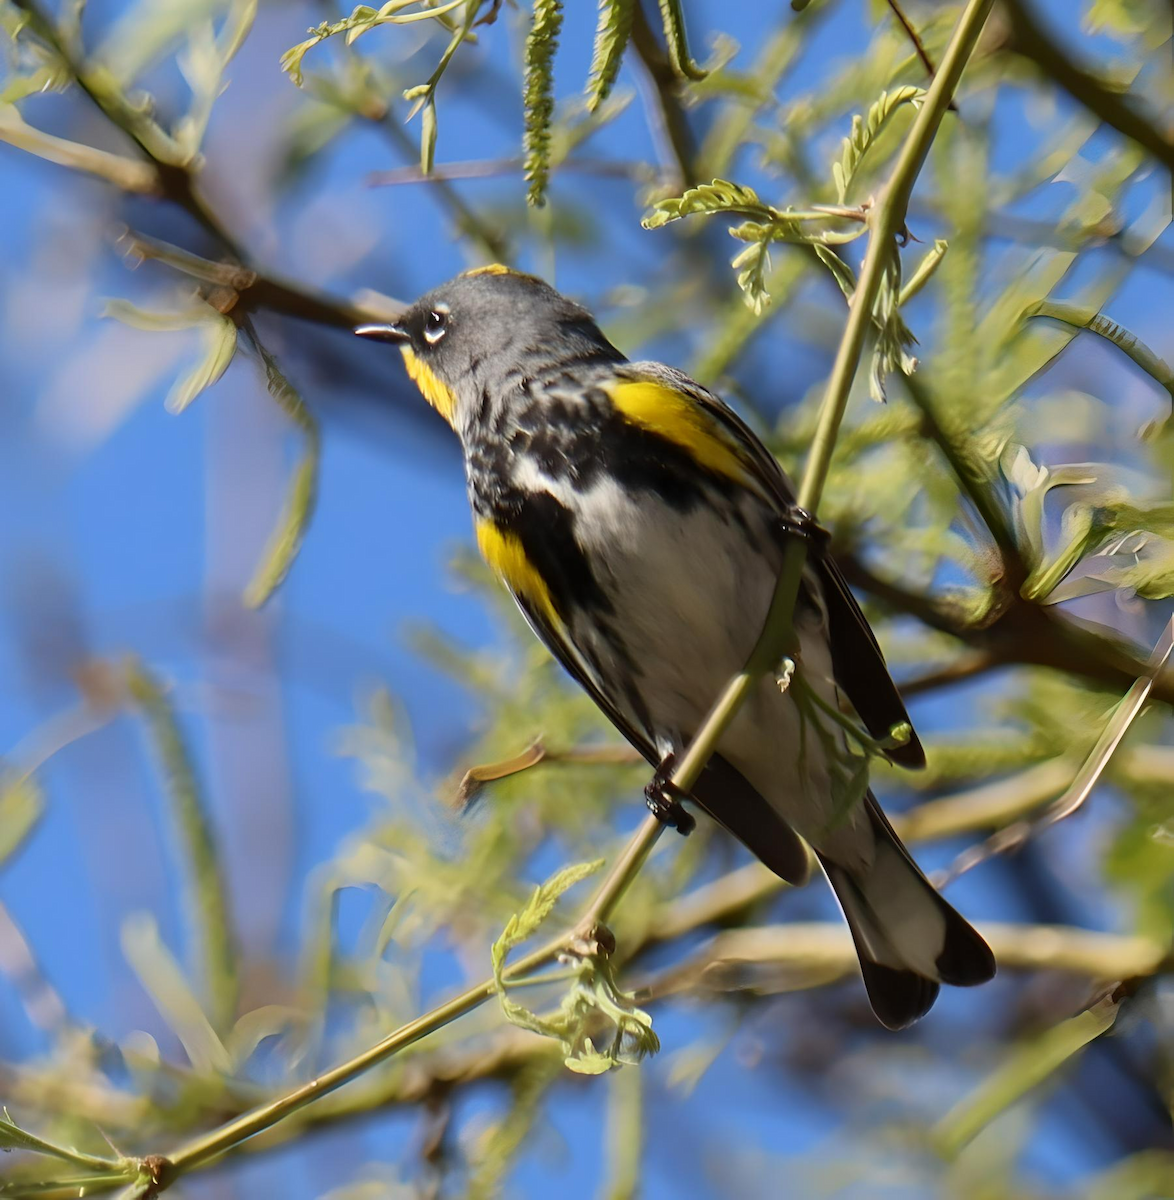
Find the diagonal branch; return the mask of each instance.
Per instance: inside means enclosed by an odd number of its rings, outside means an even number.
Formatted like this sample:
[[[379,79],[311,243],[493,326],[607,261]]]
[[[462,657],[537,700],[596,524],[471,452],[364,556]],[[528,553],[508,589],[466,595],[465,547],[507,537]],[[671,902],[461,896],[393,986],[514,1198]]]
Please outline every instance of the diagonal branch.
[[[85,63],[78,60],[60,36],[54,22],[43,13],[36,0],[14,0],[15,5],[26,14],[30,28],[58,57],[80,89],[97,109],[135,143],[143,157],[153,166],[157,178],[159,194],[184,210],[211,236],[224,251],[239,262],[245,262],[245,254],[196,191],[193,175],[189,167],[163,161],[142,134],[128,118],[129,105],[113,103],[105,91],[96,86]]]
[[[1101,120],[1141,146],[1169,170],[1174,172],[1174,145],[1168,125],[1163,130],[1156,117],[1142,111],[1129,99],[1111,91],[1097,78],[1073,62],[1046,30],[1029,5],[1022,0],[1002,0],[1002,7],[1010,26],[1010,45],[1015,52],[1031,61],[1056,84]]]
[[[993,857],[1017,851],[1032,837],[1069,817],[1081,807],[1097,783],[1135,718],[1141,713],[1153,689],[1156,678],[1166,665],[1174,648],[1174,617],[1172,617],[1150,656],[1145,672],[1134,683],[1116,707],[1092,750],[1062,795],[1041,815],[1034,819],[1023,818],[1000,830],[985,841],[964,851],[934,882],[941,889],[970,870]]]

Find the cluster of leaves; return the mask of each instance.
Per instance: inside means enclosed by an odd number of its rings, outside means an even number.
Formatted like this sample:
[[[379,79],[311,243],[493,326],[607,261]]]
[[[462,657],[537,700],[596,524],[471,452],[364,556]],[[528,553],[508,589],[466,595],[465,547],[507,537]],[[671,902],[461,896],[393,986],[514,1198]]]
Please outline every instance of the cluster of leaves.
[[[926,96],[922,88],[909,85],[882,92],[864,116],[854,115],[850,134],[844,138],[840,158],[832,164],[832,186],[838,205],[812,205],[805,211],[765,205],[751,188],[716,179],[709,185],[692,188],[678,198],[660,200],[642,224],[650,230],[693,215],[733,215],[752,218],[729,229],[731,236],[748,244],[730,263],[738,271],[737,282],[755,316],[761,316],[771,299],[767,281],[771,270],[769,248],[773,241],[810,246],[818,260],[828,269],[850,304],[856,285],[855,273],[834,248],[854,241],[868,233],[868,203],[855,210],[844,207],[866,156],[901,105],[918,106]],[[901,288],[901,262],[895,248],[884,250],[886,258],[881,290],[873,311],[876,335],[870,378],[870,392],[877,401],[886,400],[885,377],[894,369],[910,375],[917,364],[907,349],[915,340],[900,314],[900,308],[926,284],[948,247],[940,238],[918,267],[908,286]]]
[[[451,32],[451,38],[427,82],[404,89],[402,98],[412,104],[407,120],[422,112],[420,163],[425,176],[433,170],[438,129],[434,92],[460,45],[475,41],[474,27],[495,22],[502,0],[455,0],[434,6],[427,0],[390,0],[380,8],[358,5],[348,17],[310,29],[311,37],[287,50],[281,64],[299,88],[304,85],[303,61],[308,51],[328,39],[342,34],[347,46],[377,26],[435,20]],[[543,205],[551,167],[555,111],[554,92],[554,63],[563,17],[563,0],[534,0],[532,18],[525,44],[523,82],[524,129],[522,137],[525,177],[529,183],[528,202],[537,207]],[[587,112],[594,114],[612,92],[637,16],[639,0],[602,0],[586,94]],[[682,80],[703,80],[708,73],[693,61],[689,52],[680,0],[659,0],[670,63]],[[459,20],[452,14],[462,9]]]
[[[198,163],[212,109],[224,86],[225,73],[249,34],[256,16],[257,0],[234,0],[218,33],[208,18],[188,26],[185,51],[176,60],[191,93],[188,109],[167,128],[160,123],[148,98],[128,96],[129,86],[142,63],[134,56],[118,56],[115,45],[105,54],[99,53],[82,78],[85,88],[106,111],[114,113],[141,146],[157,161],[182,169]],[[82,5],[73,6],[73,23],[47,39],[45,19],[36,8],[6,4],[1,14],[5,30],[12,38],[13,67],[0,93],[0,118],[19,124],[33,152],[57,150],[82,157],[76,164],[85,169],[85,146],[71,152],[68,145],[29,128],[9,106],[34,92],[65,87],[73,78],[62,48],[78,42]]]
[[[551,913],[560,895],[600,869],[603,859],[562,869],[536,889],[524,909],[513,915],[492,948],[491,957],[495,986],[504,1015],[512,1024],[560,1042],[566,1067],[578,1074],[598,1075],[618,1065],[637,1065],[643,1057],[659,1050],[659,1041],[652,1029],[652,1021],[617,984],[607,948],[589,934],[580,939],[583,944],[567,950],[559,957],[566,969],[551,979],[505,979],[504,971],[508,952],[534,935]],[[569,978],[574,979],[554,1016],[540,1017],[510,997],[509,988]],[[598,1050],[592,1036],[598,1040],[601,1023],[610,1029],[607,1044]]]

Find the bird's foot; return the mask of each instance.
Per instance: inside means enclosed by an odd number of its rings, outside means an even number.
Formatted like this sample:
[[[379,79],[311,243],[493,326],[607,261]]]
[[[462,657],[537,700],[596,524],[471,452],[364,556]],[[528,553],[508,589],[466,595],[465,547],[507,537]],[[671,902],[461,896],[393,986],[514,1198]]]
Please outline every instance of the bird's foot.
[[[831,538],[830,532],[818,523],[810,513],[797,506],[793,506],[782,521],[788,534],[807,540],[810,551],[818,555],[825,553]]]
[[[695,827],[695,820],[684,808],[681,801],[689,797],[670,780],[673,759],[671,754],[661,762],[644,791],[646,803],[651,812],[664,824],[676,829],[682,835],[688,835]]]

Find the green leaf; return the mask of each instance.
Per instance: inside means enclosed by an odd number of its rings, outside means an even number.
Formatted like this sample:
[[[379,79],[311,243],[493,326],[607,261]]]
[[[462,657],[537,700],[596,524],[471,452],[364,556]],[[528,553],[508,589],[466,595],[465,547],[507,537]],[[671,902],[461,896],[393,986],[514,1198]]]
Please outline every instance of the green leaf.
[[[888,257],[873,313],[873,318],[878,330],[871,360],[870,375],[870,395],[876,401],[882,403],[887,399],[885,381],[887,375],[899,371],[905,375],[912,375],[918,360],[908,352],[908,348],[916,343],[916,339],[900,315],[901,267],[899,254],[893,245]]]
[[[508,988],[521,982],[539,982],[543,980],[505,980],[505,960],[510,949],[534,934],[549,914],[563,891],[599,869],[603,860],[564,868],[535,891],[526,907],[512,917],[491,950],[495,988],[504,1014],[511,1023],[562,1043],[567,1069],[584,1074],[598,1074],[618,1065],[634,1063],[660,1048],[649,1015],[635,1006],[631,997],[618,988],[607,952],[596,943],[594,949],[567,951],[561,956],[564,961],[573,960],[574,982],[557,1010],[550,1017],[542,1017],[509,998]],[[611,1044],[598,1051],[586,1030],[602,1016],[614,1030]]]
[[[257,349],[263,363],[269,393],[303,433],[303,456],[293,472],[285,506],[252,579],[245,590],[244,601],[248,607],[259,608],[271,597],[287,575],[293,564],[309,526],[316,502],[320,452],[320,435],[316,421],[300,396],[281,372],[274,358],[257,342]]]
[[[823,209],[797,211],[790,208],[779,209],[764,203],[752,189],[720,179],[687,190],[682,196],[659,201],[641,223],[649,230],[692,215],[736,214],[754,218],[729,229],[731,236],[751,244],[735,256],[731,264],[738,272],[737,281],[749,307],[759,316],[771,301],[766,280],[771,268],[769,245],[773,241],[812,245],[819,251],[825,244],[853,240],[864,232],[865,226],[847,233],[817,226],[808,228],[808,222],[844,221],[849,214]]]
[[[683,79],[700,80],[707,78],[707,71],[697,65],[691,58],[687,43],[681,0],[658,0],[661,13],[669,59],[674,72]]]
[[[303,60],[308,51],[320,43],[326,35],[312,31],[314,36],[292,47],[284,52],[279,61],[280,68],[289,75],[294,85],[300,88],[304,85]]]
[[[178,56],[177,61],[192,90],[192,102],[188,112],[177,124],[173,134],[176,143],[187,155],[185,162],[192,162],[200,150],[214,104],[224,89],[224,72],[241,47],[252,27],[257,9],[257,0],[235,0],[218,38],[213,36],[211,20],[199,22],[188,30],[188,45],[186,53]]]
[[[855,176],[865,156],[895,111],[907,103],[919,105],[927,94],[922,88],[905,86],[890,92],[883,92],[869,109],[866,117],[854,115],[850,134],[843,139],[840,160],[833,164],[832,171],[838,202],[845,204]]]
[[[430,96],[423,107],[421,121],[421,170],[424,175],[430,175],[433,168],[438,129],[437,124],[436,109],[434,99]]]
[[[851,300],[858,282],[856,274],[848,264],[836,253],[828,247],[816,243],[814,250],[817,257],[829,271],[846,299]]]
[[[753,189],[720,179],[714,179],[711,183],[688,189],[682,196],[658,201],[654,206],[654,211],[640,222],[645,229],[657,229],[671,222],[693,215],[706,215],[725,212],[747,215],[762,221],[771,221],[776,214],[775,210],[761,201]]]
[[[755,314],[761,314],[770,303],[770,297],[766,283],[766,278],[771,266],[769,251],[769,234],[760,240],[753,242],[732,259],[731,266],[738,270],[737,283],[745,295],[748,304]]]
[[[303,1028],[308,1022],[307,1014],[301,1010],[286,1005],[270,1004],[253,1010],[240,1017],[235,1023],[226,1041],[226,1046],[236,1072],[240,1072],[263,1041],[269,1038],[286,1034],[292,1029]]]
[[[176,382],[165,400],[165,406],[171,413],[181,414],[200,394],[218,381],[231,363],[237,348],[237,327],[229,317],[217,314],[218,319],[214,318],[202,323],[201,334],[204,345],[204,355],[189,374]]]
[[[0,105],[10,105],[29,96],[49,91],[62,90],[70,81],[70,77],[66,69],[59,63],[41,66],[27,74],[13,74],[8,76],[4,87],[0,89]]]
[[[179,312],[169,312],[144,309],[122,299],[111,299],[105,303],[101,315],[113,318],[132,328],[149,332],[172,332],[194,328],[208,321],[209,306],[201,302]]]
[[[369,5],[358,5],[348,17],[334,22],[323,22],[309,30],[310,38],[292,47],[283,54],[280,61],[281,69],[289,75],[296,86],[303,87],[303,60],[308,52],[323,41],[343,33],[347,46],[377,26],[387,24],[407,24],[424,20],[434,20],[447,27],[451,27],[446,14],[463,5],[467,8],[464,26],[458,30],[455,42],[442,60],[441,66],[430,81],[430,87],[434,86],[456,45],[466,38],[480,3],[476,0],[451,0],[447,3],[406,13],[402,11],[418,0],[390,0],[377,10]]]
[[[1014,510],[1018,539],[1028,550],[1029,561],[1033,566],[1033,578],[1040,575],[1045,552],[1045,503],[1051,490],[1058,487],[1085,486],[1096,483],[1103,469],[1092,463],[1066,464],[1049,468],[1035,463],[1026,447],[1010,442],[1003,452],[1001,464],[1003,473],[1017,494]],[[1052,588],[1059,583],[1062,576],[1052,579]]]
[[[952,1158],[984,1128],[999,1115],[1045,1081],[1080,1052],[1084,1047],[1111,1028],[1117,1017],[1119,1002],[1107,996],[1079,1015],[1057,1025],[1013,1050],[1007,1060],[990,1075],[976,1091],[958,1104],[940,1121],[933,1131],[934,1143],[945,1157]]]
[[[570,888],[598,871],[604,863],[603,858],[594,861],[564,867],[535,889],[525,908],[511,917],[503,932],[493,944],[491,955],[495,981],[500,994],[504,995],[505,985],[502,973],[509,950],[532,936],[550,914],[561,895]]]
[[[562,0],[534,0],[533,17],[530,30],[525,43],[523,99],[524,115],[524,175],[529,184],[527,202],[534,206],[542,206],[549,177],[551,129],[554,114],[553,83],[553,63],[563,19]]]
[[[0,865],[4,864],[22,845],[38,821],[44,809],[44,799],[33,775],[8,771],[0,767]]]
[[[588,112],[593,113],[610,94],[618,74],[624,53],[630,40],[637,0],[600,0],[598,24],[594,43],[593,58],[586,90]]]
[[[908,280],[902,286],[897,307],[902,308],[925,287],[936,271],[948,249],[948,242],[944,239],[935,239],[933,246],[924,254]]]
[[[150,914],[140,913],[128,917],[123,924],[122,945],[124,956],[161,1015],[179,1039],[192,1065],[198,1071],[227,1075],[231,1069],[231,1058],[185,978],[179,965],[161,940],[155,920]]]
[[[1095,309],[1045,299],[1035,303],[1027,311],[1025,317],[1051,318],[1076,329],[1087,330],[1096,334],[1114,345],[1174,398],[1174,370],[1159,356],[1130,332]]]
[[[234,1016],[238,994],[238,978],[231,912],[218,848],[203,792],[170,699],[158,681],[137,659],[130,658],[124,666],[127,691],[145,721],[162,776],[188,877],[187,916],[215,1026],[225,1028]]]

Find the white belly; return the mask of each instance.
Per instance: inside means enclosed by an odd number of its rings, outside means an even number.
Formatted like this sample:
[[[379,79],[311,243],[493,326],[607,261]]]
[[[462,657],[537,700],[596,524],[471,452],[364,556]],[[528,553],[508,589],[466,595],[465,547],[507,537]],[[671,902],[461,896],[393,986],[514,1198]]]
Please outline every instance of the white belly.
[[[681,513],[650,494],[632,496],[609,480],[576,497],[576,538],[588,553],[597,581],[615,608],[610,619],[622,639],[661,753],[679,749],[690,738],[731,676],[743,666],[762,629],[781,565],[781,553],[767,526],[774,517],[761,501],[747,493],[736,501],[744,521],[721,519],[720,501]],[[721,752],[798,832],[822,849],[845,854],[857,842],[854,817],[829,829],[837,813],[823,741],[772,676],[762,680],[720,743]],[[822,615],[805,606],[798,615],[801,671],[829,704],[838,703]],[[608,628],[577,621],[573,634],[597,662],[614,664],[605,675],[630,669],[616,657]]]

